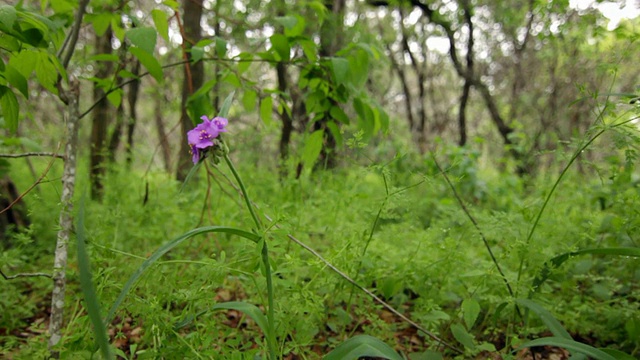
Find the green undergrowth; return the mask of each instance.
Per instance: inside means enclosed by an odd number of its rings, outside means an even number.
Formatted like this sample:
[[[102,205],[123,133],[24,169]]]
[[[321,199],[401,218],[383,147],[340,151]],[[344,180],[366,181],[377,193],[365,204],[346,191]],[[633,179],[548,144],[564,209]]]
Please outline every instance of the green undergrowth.
[[[249,193],[267,223],[270,255],[274,271],[276,330],[279,352],[314,360],[355,334],[374,335],[414,359],[430,359],[428,351],[444,352],[446,358],[475,356],[483,351],[511,354],[504,346],[517,347],[529,339],[550,335],[548,325],[516,303],[505,286],[505,278],[518,298],[530,298],[557,318],[575,340],[600,348],[606,347],[637,355],[640,344],[640,262],[637,257],[586,255],[573,257],[548,273],[548,278],[535,293],[532,285],[554,256],[589,248],[639,248],[640,190],[633,165],[612,157],[602,168],[569,171],[548,204],[530,241],[526,239],[556,176],[547,174],[525,179],[479,166],[477,155],[465,148],[436,154],[468,210],[477,223],[506,278],[501,277],[478,232],[429,156],[405,155],[380,165],[351,167],[280,180],[275,169],[238,163]],[[138,282],[118,310],[108,332],[121,356],[141,358],[212,358],[249,359],[264,352],[266,342],[256,323],[239,311],[205,312],[181,328],[176,325],[223,301],[244,301],[261,307],[267,302],[259,252],[251,242],[231,235],[210,233],[192,238],[162,257]],[[112,305],[128,278],[159,246],[196,227],[214,225],[247,228],[251,220],[238,193],[227,184],[228,171],[213,171],[216,180],[208,182],[203,171],[183,188],[166,174],[111,170],[105,178],[104,200],[87,202],[84,211],[86,236],[96,290],[104,312]],[[0,351],[20,359],[46,356],[46,324],[33,322],[44,318],[51,286],[46,279],[4,281],[0,303],[2,311]],[[25,198],[34,225],[14,238],[13,247],[3,251],[0,266],[9,272],[50,271],[57,227],[60,166],[55,166],[39,189]],[[72,245],[68,273],[67,310],[62,352],[64,359],[87,358],[95,350],[92,329],[81,295],[75,249]],[[434,334],[466,352],[458,356],[388,312],[286,236],[290,234],[316,250],[332,264]],[[31,184],[27,168],[14,164],[12,174],[21,189]],[[87,192],[88,180],[80,177],[78,197]],[[519,275],[521,259],[527,259]]]

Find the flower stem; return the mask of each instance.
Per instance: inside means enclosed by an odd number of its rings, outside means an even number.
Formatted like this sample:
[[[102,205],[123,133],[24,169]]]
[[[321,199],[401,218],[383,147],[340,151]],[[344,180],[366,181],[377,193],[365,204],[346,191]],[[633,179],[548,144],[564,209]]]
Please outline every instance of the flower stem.
[[[262,225],[257,216],[249,198],[247,193],[246,188],[234,166],[227,154],[224,154],[224,159],[226,163],[230,169],[238,184],[240,188],[247,207],[256,225],[258,231],[262,230]]]
[[[276,346],[274,314],[274,307],[273,284],[266,239],[263,238],[261,254],[263,263],[265,268],[265,274],[267,286],[268,305],[267,312],[268,327],[266,336],[269,353],[269,358],[272,360],[276,360]],[[263,227],[257,216],[247,193],[246,188],[227,153],[224,153],[224,160],[238,183],[247,207],[257,227],[256,231],[262,231]]]

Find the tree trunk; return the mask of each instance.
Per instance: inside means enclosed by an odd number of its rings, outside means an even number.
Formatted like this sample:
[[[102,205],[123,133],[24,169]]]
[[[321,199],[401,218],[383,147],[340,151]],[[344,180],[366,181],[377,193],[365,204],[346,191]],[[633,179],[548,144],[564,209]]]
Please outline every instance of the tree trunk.
[[[140,80],[136,78],[129,86],[129,91],[127,96],[130,114],[128,123],[127,124],[127,137],[126,160],[126,164],[130,167],[132,160],[132,151],[134,143],[134,139],[133,136],[137,119],[137,113],[136,106],[138,98],[140,85]],[[140,70],[140,61],[135,61],[133,72],[134,74],[138,74]]]
[[[18,199],[20,195],[15,185],[9,176],[6,175],[0,179],[0,249],[9,247],[12,245],[6,239],[10,232],[18,230],[28,227],[31,224],[27,215],[26,207],[23,201],[19,200],[12,205],[11,204]]]
[[[200,22],[203,10],[203,0],[184,0],[184,20],[183,49],[185,58],[190,62],[185,64],[181,108],[181,132],[183,140],[181,143],[176,176],[179,181],[183,181],[188,173],[192,165],[189,146],[186,140],[186,133],[194,127],[194,123],[188,114],[187,107],[187,101],[190,95],[203,84],[204,69],[203,62],[191,63],[191,53],[187,50],[201,39],[201,27]]]
[[[162,156],[165,169],[168,174],[171,170],[171,164],[170,145],[167,136],[164,124],[162,115],[163,103],[163,97],[166,101],[166,99],[162,94],[155,96],[156,106],[154,120],[155,118],[155,126],[157,130],[161,151]]]
[[[321,30],[319,56],[327,58],[333,56],[342,47],[343,21],[345,6],[345,0],[325,0],[324,4],[331,16],[323,24]],[[319,158],[318,166],[329,168],[334,168],[337,164],[337,158],[336,149],[337,143],[335,138],[327,126],[332,119],[329,113],[325,112],[324,117],[317,120],[314,124],[314,131],[323,130],[324,134],[323,146]],[[331,100],[333,106],[338,106],[337,102]]]
[[[107,149],[107,128],[109,120],[111,116],[111,109],[108,101],[104,96],[106,91],[94,82],[93,95],[93,99],[97,104],[93,111],[93,115],[91,137],[90,174],[91,188],[91,198],[98,199],[102,198],[103,188],[102,179],[106,171]],[[111,43],[112,35],[112,31],[110,27],[103,36],[96,36],[95,42],[96,50],[96,54],[112,54],[112,48]],[[107,78],[112,72],[112,62],[98,62],[95,76],[100,79]]]
[[[54,256],[53,285],[51,304],[51,314],[49,326],[49,347],[51,358],[59,359],[59,352],[55,348],[61,339],[65,299],[66,279],[67,253],[68,243],[73,230],[73,222],[72,209],[76,175],[76,160],[78,136],[79,103],[79,82],[75,79],[70,79],[70,89],[63,94],[67,102],[65,159],[62,177],[61,209],[59,219],[59,228]]]

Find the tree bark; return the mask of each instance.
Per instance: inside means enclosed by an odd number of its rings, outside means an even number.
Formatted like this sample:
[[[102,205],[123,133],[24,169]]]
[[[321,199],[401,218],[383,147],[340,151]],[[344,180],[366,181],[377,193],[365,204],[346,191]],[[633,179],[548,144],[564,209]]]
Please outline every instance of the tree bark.
[[[101,199],[103,191],[103,178],[106,171],[107,149],[107,126],[112,113],[110,105],[105,96],[105,90],[96,83],[94,83],[93,94],[93,99],[97,104],[93,110],[93,115],[91,137],[90,174],[91,188],[91,197],[94,199]],[[112,49],[111,43],[112,35],[112,31],[110,26],[103,36],[96,36],[95,42],[96,50],[96,54],[112,54]],[[112,62],[101,62],[97,64],[97,68],[95,76],[100,79],[107,78],[112,72]]]
[[[324,0],[324,4],[328,11],[332,15],[323,24],[321,28],[319,56],[327,58],[333,56],[341,48],[343,41],[342,35],[343,33],[343,21],[345,6],[345,0]],[[324,134],[323,139],[324,139],[317,166],[327,168],[334,168],[337,164],[337,152],[336,154],[337,141],[327,126],[328,123],[333,120],[329,112],[325,112],[323,117],[317,120],[314,124],[314,131],[322,130]],[[335,100],[331,100],[332,106],[339,106]]]
[[[140,79],[135,79],[129,86],[128,96],[127,96],[129,108],[129,120],[127,124],[127,137],[126,160],[126,164],[130,167],[132,160],[132,152],[134,144],[134,139],[133,135],[137,121],[137,113],[136,106],[138,99],[140,84]],[[133,72],[134,74],[138,74],[140,70],[140,62],[136,60],[134,65]]]
[[[176,176],[178,181],[183,181],[188,173],[192,165],[189,146],[186,140],[186,133],[195,126],[187,111],[187,102],[190,95],[203,84],[204,69],[203,62],[191,63],[191,53],[187,50],[201,39],[201,27],[200,23],[203,10],[203,0],[184,0],[184,20],[183,49],[185,58],[190,62],[185,64],[181,108],[181,133],[184,139],[181,143],[180,152],[178,156],[178,164]]]
[[[61,331],[63,323],[64,306],[65,302],[67,254],[68,243],[73,230],[73,218],[72,213],[74,192],[76,177],[76,160],[78,136],[79,104],[79,82],[75,79],[71,79],[69,84],[70,88],[63,94],[67,103],[65,160],[63,170],[62,180],[61,209],[59,219],[60,230],[58,232],[54,258],[53,281],[53,287],[51,303],[51,314],[49,326],[49,347],[51,358],[59,359],[59,352],[55,348],[61,339]]]
[[[167,136],[163,119],[162,114],[163,105],[162,103],[162,99],[166,99],[163,94],[158,94],[160,95],[155,96],[156,105],[156,109],[154,118],[161,150],[165,170],[168,174],[171,170],[171,151],[169,142]]]

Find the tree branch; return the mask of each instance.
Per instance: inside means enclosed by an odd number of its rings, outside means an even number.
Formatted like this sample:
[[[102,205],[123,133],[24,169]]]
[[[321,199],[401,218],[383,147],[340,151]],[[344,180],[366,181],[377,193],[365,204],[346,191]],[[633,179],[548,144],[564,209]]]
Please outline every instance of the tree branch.
[[[13,275],[6,275],[0,268],[0,274],[5,280],[9,280],[26,277],[43,277],[52,278],[52,275],[44,273],[20,273]]]
[[[64,159],[64,155],[59,154],[50,152],[26,152],[28,153],[10,154],[0,154],[0,158],[12,158],[33,157],[52,157],[62,159]]]

